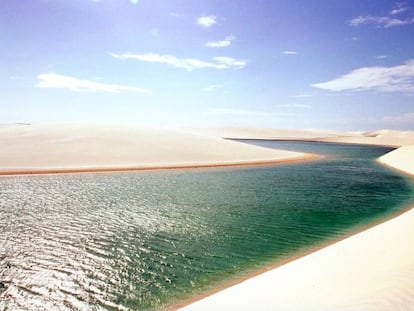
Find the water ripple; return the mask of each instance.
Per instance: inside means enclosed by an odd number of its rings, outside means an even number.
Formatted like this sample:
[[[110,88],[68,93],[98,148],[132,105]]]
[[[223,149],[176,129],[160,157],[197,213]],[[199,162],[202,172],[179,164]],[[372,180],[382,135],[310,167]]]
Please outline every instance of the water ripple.
[[[320,243],[321,239],[334,238],[353,226],[401,207],[412,196],[413,188],[408,180],[376,165],[370,159],[384,149],[362,148],[348,153],[367,154],[365,160],[349,158],[300,165],[239,169],[197,170],[111,174],[76,174],[72,175],[4,177],[0,179],[0,280],[4,286],[0,291],[0,309],[45,310],[128,310],[159,308],[175,300],[210,287],[226,278],[294,254],[304,248]],[[340,146],[342,156],[346,155],[346,147]]]

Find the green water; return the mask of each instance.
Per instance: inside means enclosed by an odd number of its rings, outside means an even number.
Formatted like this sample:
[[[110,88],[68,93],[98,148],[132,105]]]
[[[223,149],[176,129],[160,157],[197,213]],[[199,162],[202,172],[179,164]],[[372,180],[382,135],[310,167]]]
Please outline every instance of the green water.
[[[0,280],[4,286],[0,291],[0,309],[107,309],[127,308],[135,310],[160,309],[182,299],[190,297],[252,271],[288,258],[327,241],[344,236],[360,227],[404,209],[414,199],[414,186],[411,180],[377,164],[374,159],[391,150],[386,148],[331,144],[247,141],[268,147],[312,152],[328,155],[324,160],[298,164],[256,167],[119,173],[5,177],[0,179]]]

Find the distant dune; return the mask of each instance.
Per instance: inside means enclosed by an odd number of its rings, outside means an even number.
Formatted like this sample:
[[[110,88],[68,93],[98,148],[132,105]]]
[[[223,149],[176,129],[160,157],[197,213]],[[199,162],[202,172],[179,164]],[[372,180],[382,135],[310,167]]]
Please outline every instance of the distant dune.
[[[366,144],[379,145],[396,147],[410,145],[414,144],[414,132],[412,131],[381,130],[376,131],[361,133],[358,135],[345,137],[331,138],[325,138],[320,141],[333,142],[340,142],[349,143]]]
[[[366,132],[353,132],[322,130],[305,130],[262,128],[215,128],[213,129],[193,129],[193,132],[219,137],[241,139],[268,139],[291,140],[305,140],[327,142],[352,143],[390,146],[397,147],[407,145],[414,144],[414,131],[381,130]]]
[[[266,128],[201,128],[199,129],[191,129],[191,131],[195,133],[225,138],[246,139],[301,139],[299,140],[307,139],[330,138],[353,136],[359,135],[352,132],[345,132],[326,130],[304,130],[288,129]]]

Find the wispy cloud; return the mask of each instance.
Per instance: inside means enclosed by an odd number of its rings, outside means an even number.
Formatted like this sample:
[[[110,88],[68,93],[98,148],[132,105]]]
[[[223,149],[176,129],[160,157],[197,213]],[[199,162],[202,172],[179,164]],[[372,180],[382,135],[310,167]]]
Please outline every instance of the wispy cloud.
[[[219,108],[215,109],[211,109],[208,114],[221,115],[246,116],[246,117],[250,116],[261,117],[298,117],[303,116],[303,114],[291,113],[267,112],[269,111],[252,110],[234,109],[228,108]]]
[[[409,123],[414,123],[414,112],[408,112],[400,115],[388,116],[384,116],[382,119],[382,121],[388,122],[399,123],[406,123],[411,122]]]
[[[223,108],[217,108],[219,109],[214,109],[210,110],[209,114],[222,115],[230,115],[249,116],[256,116],[265,117],[272,116],[273,114],[269,112],[264,111],[250,110],[235,109]]]
[[[205,88],[204,87],[204,91],[215,91],[213,90],[224,88],[224,85],[222,84],[214,84],[210,85]]]
[[[311,86],[318,88],[333,91],[343,91],[347,90],[360,91],[396,92],[414,92],[414,60],[407,60],[404,64],[392,67],[365,67],[354,70],[347,74],[327,82],[314,84]]]
[[[20,80],[24,79],[24,76],[14,75],[8,77],[10,78],[8,79],[13,80]]]
[[[357,125],[361,128],[369,126],[370,127],[378,129],[380,128],[387,129],[385,128],[391,129],[395,129],[412,131],[414,122],[414,110],[408,111],[396,114],[390,114],[381,116],[369,117],[365,116],[355,117],[350,120],[353,125]],[[400,132],[401,137],[405,137],[404,132]],[[335,122],[340,123],[339,119]]]
[[[313,95],[311,94],[299,94],[291,96],[293,98],[306,98],[313,97]]]
[[[297,51],[287,50],[286,50],[282,52],[283,54],[288,55],[296,55],[299,53]]]
[[[234,36],[227,36],[224,40],[209,42],[205,44],[208,47],[219,48],[223,47],[227,47],[231,45],[232,41],[236,40]]]
[[[391,15],[397,15],[402,13],[406,11],[407,11],[407,7],[405,7],[403,3],[397,3],[397,4],[390,12]]]
[[[312,108],[312,105],[308,104],[301,104],[297,103],[294,103],[290,104],[279,104],[275,105],[275,107],[282,108],[297,108],[308,109]]]
[[[218,69],[240,69],[246,66],[247,62],[248,61],[235,59],[231,57],[220,56],[212,58],[212,61],[205,61],[197,59],[191,58],[178,58],[174,56],[170,55],[164,55],[152,53],[140,54],[128,54],[130,53],[120,54],[110,53],[110,55],[118,59],[125,60],[132,59],[145,62],[156,63],[162,63],[167,64],[176,68],[180,68],[185,69],[191,71],[197,69],[211,68]]]
[[[197,24],[205,28],[208,28],[216,24],[217,22],[217,16],[211,15],[209,16],[204,16],[197,18]]]
[[[380,28],[387,28],[406,25],[414,23],[414,17],[406,18],[397,18],[396,16],[408,10],[402,3],[398,3],[387,15],[383,16],[362,15],[354,18],[349,21],[348,24],[355,27],[360,26],[366,24],[371,24],[375,25]]]
[[[407,10],[407,8],[403,7],[399,7],[401,8],[396,8],[392,10],[391,10],[390,14],[392,15],[396,15],[401,13]]]
[[[384,28],[388,28],[392,27],[405,25],[414,23],[414,18],[405,19],[401,19],[385,16],[359,16],[349,21],[349,25],[352,26],[356,27],[365,24],[373,24],[379,27]]]
[[[157,28],[152,28],[150,32],[153,37],[158,37],[159,35],[159,29]]]
[[[168,14],[172,17],[177,18],[181,18],[179,19],[183,18],[183,15],[179,13],[175,12],[171,12]]]
[[[112,84],[107,84],[99,83],[92,81],[88,80],[84,80],[69,76],[62,75],[53,73],[47,73],[38,75],[38,83],[33,86],[40,88],[50,88],[67,89],[80,92],[83,91],[91,91],[118,92],[132,92],[147,93],[151,93],[151,90],[140,88],[135,87]]]
[[[379,59],[385,59],[388,57],[385,55],[378,55],[374,58]]]
[[[240,60],[232,58],[233,57],[217,56],[219,57],[214,57],[213,59],[216,63],[216,68],[219,69],[235,68],[239,69],[245,67],[245,66],[247,63],[247,61],[245,60]]]

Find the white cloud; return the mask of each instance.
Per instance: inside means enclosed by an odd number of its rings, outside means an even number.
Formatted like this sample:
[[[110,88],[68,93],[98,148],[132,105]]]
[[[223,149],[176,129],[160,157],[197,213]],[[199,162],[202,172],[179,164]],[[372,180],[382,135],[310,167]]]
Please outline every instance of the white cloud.
[[[353,27],[359,26],[365,24],[373,24],[381,28],[386,28],[405,25],[414,23],[414,18],[407,18],[403,19],[395,17],[395,16],[408,10],[404,7],[402,3],[397,3],[397,5],[389,12],[388,16],[370,16],[372,15],[360,16],[354,18],[348,22],[350,26],[355,26]]]
[[[298,53],[296,51],[286,50],[282,52],[283,54],[288,55],[297,55]]]
[[[183,19],[183,15],[179,13],[175,12],[171,12],[168,14],[172,17],[181,19],[182,17]]]
[[[50,73],[38,75],[39,82],[34,86],[41,88],[53,88],[68,89],[74,91],[93,91],[116,92],[121,92],[126,91],[130,92],[151,93],[151,90],[128,86],[119,85],[113,84],[106,84],[94,82],[95,81],[76,79],[78,78],[58,74]]]
[[[248,61],[242,60],[238,60],[231,57],[215,57],[210,61],[205,61],[197,59],[191,58],[178,58],[174,56],[170,55],[162,55],[153,53],[139,54],[131,54],[127,53],[123,54],[118,54],[110,53],[110,55],[118,59],[126,60],[127,59],[134,59],[139,61],[155,63],[162,63],[170,65],[174,67],[179,68],[185,69],[191,71],[191,70],[207,68],[222,69],[239,69],[244,68]]]
[[[290,97],[297,98],[304,98],[313,97],[313,95],[311,94],[296,94],[298,95],[294,95]]]
[[[347,90],[364,91],[395,92],[414,92],[414,60],[407,60],[404,64],[392,67],[365,67],[354,70],[349,73],[328,82],[314,84],[311,86],[332,91],[342,91]]]
[[[150,30],[152,36],[154,37],[158,37],[159,35],[159,29],[157,28],[152,28],[151,31]]]
[[[129,0],[131,4],[135,5],[138,4],[139,0]],[[94,2],[101,2],[104,0],[91,0]]]
[[[235,40],[235,37],[233,36],[227,36],[224,40],[209,42],[205,44],[208,47],[218,48],[223,47],[227,47],[231,45],[231,42]]]
[[[405,123],[409,123],[414,124],[414,112],[408,112],[403,114],[395,116],[386,116],[382,118],[382,121],[386,122]]]
[[[214,109],[210,110],[210,114],[221,115],[229,115],[254,116],[258,116],[263,117],[272,116],[272,113],[264,111],[248,110],[235,109],[221,108],[217,108],[219,109]]]
[[[219,57],[214,57],[213,60],[217,63],[218,67],[217,66],[215,67],[219,69],[234,68],[240,68],[238,69],[245,67],[245,66],[247,62],[248,61],[235,59],[231,57],[217,56]]]
[[[208,28],[216,24],[217,22],[217,17],[212,15],[208,16],[204,16],[197,18],[197,24],[205,28]]]
[[[204,91],[212,91],[217,89],[224,88],[224,85],[222,84],[214,84],[210,85],[205,88],[204,87]]]
[[[298,104],[292,103],[294,104],[279,104],[274,107],[285,108],[301,108],[308,109],[312,108],[312,105],[308,104]]]
[[[379,59],[385,59],[388,57],[385,55],[378,55],[374,58]]]
[[[24,78],[24,76],[14,75],[8,77],[10,78],[8,79],[13,80],[23,80]]]
[[[219,108],[215,109],[212,109],[208,112],[211,114],[218,115],[225,115],[246,116],[267,117],[298,117],[303,116],[303,114],[289,113],[278,113],[265,111],[255,110],[244,110],[240,109],[224,108]]]
[[[396,15],[406,11],[408,9],[405,7],[398,7],[396,8],[395,8],[392,10],[390,12],[391,15]]]
[[[349,25],[352,26],[356,27],[365,24],[374,24],[378,26],[378,27],[387,28],[396,26],[400,26],[409,24],[414,23],[414,18],[408,19],[402,19],[394,18],[386,16],[359,16],[349,21]]]

